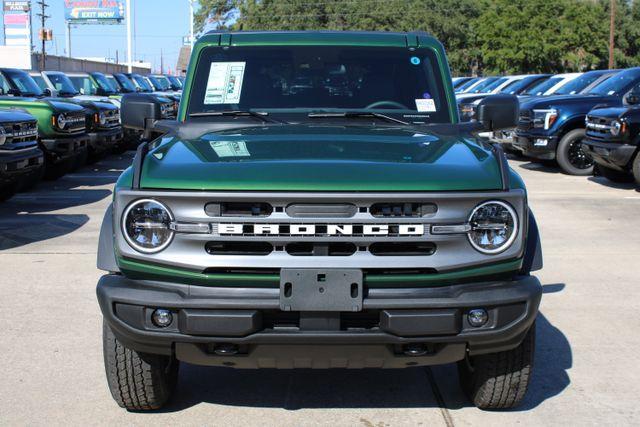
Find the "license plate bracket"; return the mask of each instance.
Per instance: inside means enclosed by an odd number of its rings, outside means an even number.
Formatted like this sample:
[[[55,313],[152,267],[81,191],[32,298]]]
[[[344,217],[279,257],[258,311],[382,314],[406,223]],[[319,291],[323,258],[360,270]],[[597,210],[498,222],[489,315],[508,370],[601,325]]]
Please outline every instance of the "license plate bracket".
[[[356,269],[282,269],[280,276],[280,309],[284,311],[362,311],[363,275],[362,270]]]

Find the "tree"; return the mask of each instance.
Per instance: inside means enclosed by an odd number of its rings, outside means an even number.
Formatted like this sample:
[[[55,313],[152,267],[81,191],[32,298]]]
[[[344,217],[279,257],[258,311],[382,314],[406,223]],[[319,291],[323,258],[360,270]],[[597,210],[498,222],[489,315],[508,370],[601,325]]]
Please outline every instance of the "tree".
[[[232,0],[199,0],[200,7],[195,14],[194,25],[195,23],[196,32],[201,32],[205,30],[207,26],[212,25],[214,28],[219,29],[227,28],[234,19],[236,10],[236,1]]]

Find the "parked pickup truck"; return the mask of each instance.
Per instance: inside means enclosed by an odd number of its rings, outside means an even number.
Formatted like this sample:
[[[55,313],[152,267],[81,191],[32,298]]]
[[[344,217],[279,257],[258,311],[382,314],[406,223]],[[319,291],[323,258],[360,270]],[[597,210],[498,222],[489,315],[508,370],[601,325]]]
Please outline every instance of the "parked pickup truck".
[[[49,179],[55,179],[72,170],[87,154],[89,137],[86,132],[86,112],[83,107],[74,103],[53,98],[46,98],[39,87],[23,70],[10,69],[2,68],[0,72],[0,108],[17,108],[25,110],[36,118],[38,122],[38,145],[45,155],[45,177]]]
[[[98,96],[81,95],[64,73],[56,71],[45,71],[41,73],[35,72],[28,73],[45,93],[74,102],[84,107],[86,111],[86,121],[89,140],[88,161],[93,162],[110,153],[122,143],[123,135],[120,123],[120,112],[118,107],[107,98]]]
[[[640,84],[640,66],[619,72],[586,92],[582,92],[578,95],[564,95],[536,98],[522,103],[520,109],[520,117],[513,141],[513,147],[521,151],[524,155],[538,159],[556,160],[563,172],[573,175],[591,175],[593,171],[593,159],[583,151],[581,143],[585,136],[585,116],[595,106],[621,107],[627,104],[626,99],[630,92]]]
[[[4,109],[0,110],[0,201],[6,200],[19,190],[28,188],[34,184],[41,178],[44,167],[44,154],[38,147],[38,130],[36,118],[24,111],[15,109]]]
[[[582,147],[586,154],[593,158],[596,163],[598,172],[609,180],[616,182],[629,182],[634,180],[640,188],[640,86],[634,92],[630,93],[626,100],[629,107],[596,108],[587,113],[586,126],[586,137],[582,143]]]
[[[132,94],[123,96],[123,124],[159,136],[140,146],[132,164],[116,182],[113,201],[106,212],[99,240],[98,267],[106,272],[97,285],[97,295],[104,319],[104,357],[109,388],[118,405],[133,410],[159,409],[173,394],[180,362],[238,368],[400,368],[457,362],[462,386],[474,404],[482,408],[509,408],[521,403],[531,377],[537,312],[542,288],[531,272],[542,267],[538,232],[522,179],[510,168],[502,151],[474,133],[515,126],[519,103],[514,95],[487,96],[477,107],[478,122],[460,124],[445,53],[441,43],[423,33],[330,32],[211,32],[199,39],[194,48],[177,120],[162,120],[160,108],[143,95]]]

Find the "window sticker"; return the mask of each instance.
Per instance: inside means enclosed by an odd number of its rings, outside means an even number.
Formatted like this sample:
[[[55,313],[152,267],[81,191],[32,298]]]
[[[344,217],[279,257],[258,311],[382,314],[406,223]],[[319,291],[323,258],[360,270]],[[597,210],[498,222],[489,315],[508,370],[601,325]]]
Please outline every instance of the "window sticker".
[[[221,104],[237,104],[240,100],[246,62],[212,62],[210,70],[204,100],[204,105]]]
[[[220,158],[233,157],[246,157],[251,156],[247,148],[245,141],[211,141],[210,144],[212,148],[215,152]]]
[[[435,100],[431,99],[415,99],[416,107],[417,111],[422,112],[436,112]]]

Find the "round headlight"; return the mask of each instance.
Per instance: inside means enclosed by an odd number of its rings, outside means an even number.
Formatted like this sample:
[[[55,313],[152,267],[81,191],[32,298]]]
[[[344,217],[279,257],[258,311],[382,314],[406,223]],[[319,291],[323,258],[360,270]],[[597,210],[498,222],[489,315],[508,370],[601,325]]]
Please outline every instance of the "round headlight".
[[[0,126],[0,145],[6,144],[5,143],[7,139],[6,134],[6,133],[3,126]]]
[[[60,129],[64,129],[67,123],[66,120],[66,116],[65,118],[64,114],[59,114],[57,117],[57,124]]]
[[[472,212],[469,218],[469,222],[471,229],[468,234],[469,241],[476,250],[486,254],[496,254],[505,250],[512,244],[516,237],[518,229],[518,225],[517,216],[514,210],[509,204],[499,201],[488,201],[477,206]]]
[[[135,250],[145,253],[153,253],[161,251],[169,245],[172,239],[174,234],[170,227],[173,217],[168,208],[159,202],[151,199],[142,199],[134,202],[129,205],[123,215],[122,226],[124,235],[127,241]]]
[[[623,123],[618,120],[614,120],[611,124],[610,131],[613,136],[617,136],[620,134],[623,127]]]
[[[100,112],[99,115],[99,121],[100,125],[105,125],[107,120],[107,118],[104,112]]]

